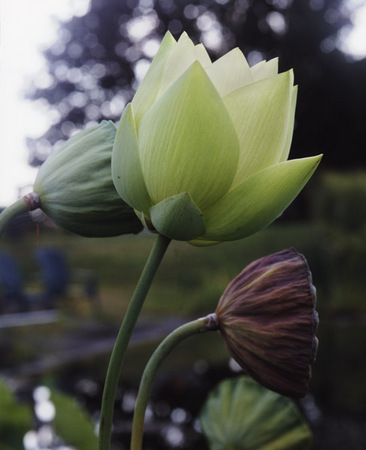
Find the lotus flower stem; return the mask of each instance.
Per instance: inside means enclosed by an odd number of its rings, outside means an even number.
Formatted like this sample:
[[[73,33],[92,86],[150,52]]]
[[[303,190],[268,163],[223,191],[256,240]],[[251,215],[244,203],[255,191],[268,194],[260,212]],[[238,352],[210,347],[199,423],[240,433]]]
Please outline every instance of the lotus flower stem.
[[[164,339],[155,351],[149,361],[145,369],[142,377],[136,402],[133,422],[131,444],[130,450],[141,450],[142,448],[144,421],[146,408],[150,395],[154,379],[159,368],[164,360],[176,345],[186,338],[195,334],[218,329],[218,323],[216,314],[210,314],[207,316],[187,323],[174,330]]]
[[[102,400],[99,435],[99,450],[110,450],[111,433],[115,398],[116,392],[124,358],[133,330],[142,307],[156,273],[171,240],[159,234],[152,249],[134,292],[120,328],[111,356],[107,372]]]

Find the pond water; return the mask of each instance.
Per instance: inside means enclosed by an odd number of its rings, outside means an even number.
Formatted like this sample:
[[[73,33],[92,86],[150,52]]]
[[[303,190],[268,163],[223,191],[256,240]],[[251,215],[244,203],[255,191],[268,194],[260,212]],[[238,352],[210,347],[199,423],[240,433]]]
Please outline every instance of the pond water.
[[[298,403],[314,432],[314,450],[347,449],[359,450],[366,448],[366,322],[361,318],[343,318],[330,321],[325,319],[321,321],[318,333],[320,343],[317,360],[313,366],[313,375],[310,394]],[[166,450],[170,449],[193,450],[204,450],[208,448],[199,426],[198,418],[199,412],[209,391],[222,379],[239,375],[234,364],[227,363],[213,364],[201,359],[194,362],[190,367],[175,369],[174,366],[162,371],[157,378],[147,413],[144,442],[144,450]],[[53,408],[43,384],[55,387],[73,396],[86,408],[97,427],[107,357],[98,356],[94,360],[90,358],[59,366],[59,370],[34,376],[20,386],[18,390],[19,397],[33,405],[36,419],[34,429],[29,432],[25,439],[26,450],[50,449],[63,450],[67,449],[54,434],[52,427]],[[130,431],[138,382],[132,377],[122,380],[116,399],[112,450],[123,450],[129,448]]]

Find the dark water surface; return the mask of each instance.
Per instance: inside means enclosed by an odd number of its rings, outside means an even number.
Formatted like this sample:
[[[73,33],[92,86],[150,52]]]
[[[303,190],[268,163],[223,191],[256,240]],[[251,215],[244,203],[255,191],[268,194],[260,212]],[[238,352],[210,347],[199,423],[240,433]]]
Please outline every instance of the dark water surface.
[[[341,449],[366,449],[366,323],[363,317],[343,317],[331,320],[321,319],[318,334],[320,344],[317,359],[313,366],[313,375],[310,394],[298,403],[314,433],[314,450]],[[144,450],[166,450],[171,449],[192,450],[204,450],[208,448],[199,426],[198,415],[208,393],[222,379],[239,375],[226,360],[215,363],[202,357],[178,366],[173,359],[170,365],[163,367],[156,380],[147,415],[144,442]],[[19,398],[34,404],[34,389],[44,384],[61,390],[75,397],[88,411],[94,422],[98,423],[100,405],[105,372],[109,353],[114,340],[115,330],[106,330],[102,327],[91,330],[86,328],[80,336],[84,336],[84,358],[82,348],[74,358],[67,358],[65,352],[37,363],[30,361],[22,366],[16,366],[14,360],[7,354],[4,339],[1,346],[2,358],[0,374],[5,375],[17,388]],[[128,449],[133,412],[139,378],[127,369],[127,376],[123,378],[116,399],[112,450]],[[34,431],[41,430],[48,435],[47,445],[39,448],[61,449],[47,422],[36,416]],[[145,360],[141,360],[139,352],[133,350],[127,361],[127,365],[144,366]],[[140,330],[142,338],[139,344],[150,339],[154,330],[143,325]],[[93,339],[99,346],[92,346],[94,353],[89,349]],[[168,323],[167,328],[178,325],[181,320],[177,319],[176,324]],[[66,345],[72,346],[72,340],[70,336]]]

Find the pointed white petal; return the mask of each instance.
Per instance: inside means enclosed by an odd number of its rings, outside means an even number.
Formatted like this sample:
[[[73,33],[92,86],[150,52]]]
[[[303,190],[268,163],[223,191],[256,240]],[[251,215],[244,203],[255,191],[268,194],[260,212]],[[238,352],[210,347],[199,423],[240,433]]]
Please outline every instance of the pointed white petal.
[[[262,61],[250,68],[253,79],[253,81],[260,81],[260,80],[274,76],[278,74],[278,58],[275,58],[271,60],[267,62],[268,61]]]
[[[290,150],[292,141],[293,133],[295,118],[295,114],[297,97],[297,93],[298,91],[297,86],[294,86],[292,92],[290,109],[289,114],[288,126],[286,138],[282,152],[278,162],[281,162],[287,160],[289,155]]]
[[[293,76],[291,71],[243,87],[229,94],[223,98],[224,103],[228,110],[237,132],[240,144],[240,153],[238,169],[232,186],[240,184],[244,179],[262,169],[278,162],[283,151],[287,135],[293,83]]]
[[[214,84],[220,95],[223,96],[240,87],[252,82],[253,80],[249,66],[242,52],[237,48],[235,48],[214,62],[211,66],[206,69],[208,75]]]
[[[237,166],[239,146],[234,127],[225,107],[214,86],[199,63],[195,62],[153,106],[144,117],[139,128],[139,148],[143,173],[148,191],[155,205],[166,198],[186,191],[202,211],[227,192],[232,182]]]
[[[223,241],[240,239],[256,232],[268,225],[283,212],[300,192],[314,172],[320,161],[322,154],[314,157],[287,161],[267,168],[249,178],[223,197],[208,211],[204,215],[206,223],[206,233],[202,238],[210,241]]]
[[[168,55],[176,45],[176,41],[171,34],[167,32],[161,44],[159,49],[150,66],[135,95],[132,102],[134,111],[135,120],[137,124],[140,122],[142,116],[150,107],[156,99],[160,88],[161,81]]]
[[[206,68],[213,64],[212,63],[208,53],[206,49],[203,44],[199,44],[195,46],[196,59],[201,63],[202,67]]]
[[[208,56],[207,52],[203,52],[201,47],[196,47],[186,33],[183,33],[179,39],[173,51],[169,55],[161,81],[160,85],[159,96],[161,96],[195,61],[199,61],[204,68],[208,63]]]

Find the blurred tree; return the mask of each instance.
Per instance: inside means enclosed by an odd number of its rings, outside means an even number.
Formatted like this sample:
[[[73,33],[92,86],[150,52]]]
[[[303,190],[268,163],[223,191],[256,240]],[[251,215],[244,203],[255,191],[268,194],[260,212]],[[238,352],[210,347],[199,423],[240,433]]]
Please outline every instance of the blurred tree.
[[[349,22],[342,8],[343,0],[313,0],[298,2],[291,0],[191,0],[91,0],[89,10],[83,17],[75,17],[60,26],[58,40],[45,53],[49,70],[48,85],[31,89],[28,96],[33,99],[45,99],[49,105],[53,123],[43,137],[28,141],[31,165],[39,165],[54,147],[87,124],[105,119],[118,120],[125,105],[131,98],[137,85],[158,47],[161,38],[168,28],[177,39],[184,29],[195,42],[204,42],[214,60],[236,45],[241,48],[251,65],[264,58],[279,57],[281,71],[294,67],[296,83],[300,85],[292,157],[324,153],[327,166],[358,167],[364,160],[361,144],[365,135],[364,118],[366,114],[366,84],[364,80],[366,69],[366,60],[350,63],[337,47],[338,31]]]

